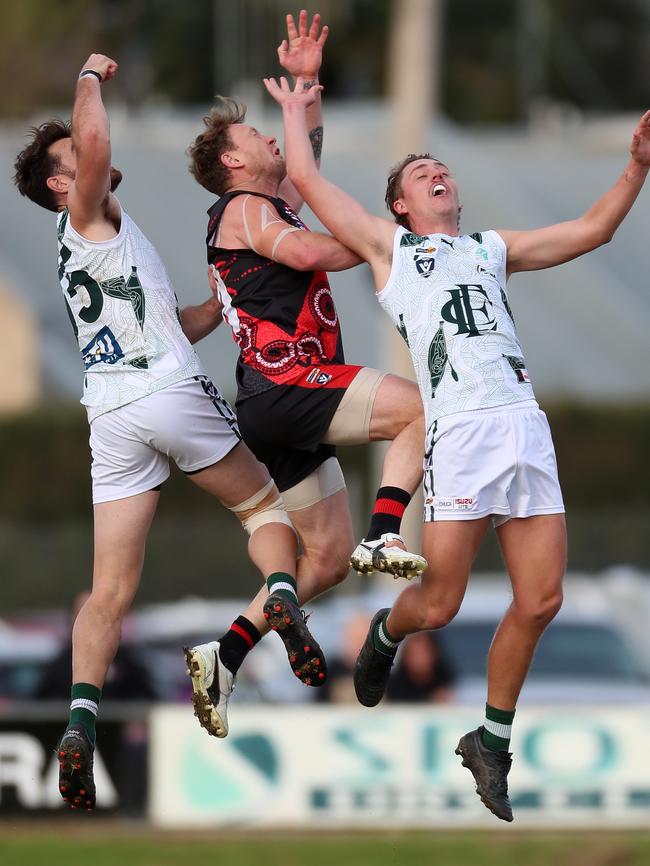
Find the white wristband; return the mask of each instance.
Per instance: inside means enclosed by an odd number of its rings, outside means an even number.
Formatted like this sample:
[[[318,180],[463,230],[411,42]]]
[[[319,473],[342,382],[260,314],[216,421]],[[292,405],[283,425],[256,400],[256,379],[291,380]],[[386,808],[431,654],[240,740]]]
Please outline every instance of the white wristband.
[[[96,77],[100,84],[102,83],[103,79],[100,73],[96,71],[91,69],[86,69],[88,70],[84,70],[80,73],[78,78],[80,79],[86,76],[92,75],[92,76]]]

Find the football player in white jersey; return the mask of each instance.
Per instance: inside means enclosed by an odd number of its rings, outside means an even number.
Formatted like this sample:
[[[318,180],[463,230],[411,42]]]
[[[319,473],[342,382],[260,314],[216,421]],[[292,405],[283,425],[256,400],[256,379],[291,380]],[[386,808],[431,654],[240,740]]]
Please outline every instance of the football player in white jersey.
[[[254,643],[268,626],[276,629],[284,641],[294,673],[308,685],[319,685],[326,677],[324,657],[308,630],[296,600],[296,535],[274,482],[241,439],[233,411],[205,373],[191,344],[212,331],[221,319],[221,306],[215,299],[179,313],[175,294],[158,254],[112,194],[122,177],[112,166],[108,119],[100,88],[116,74],[117,63],[102,54],[92,54],[78,77],[71,125],[53,120],[33,130],[30,142],[17,157],[15,181],[21,193],[58,215],[59,275],[70,320],[81,350],[85,369],[84,398],[90,423],[94,516],[94,564],[92,592],[76,618],[73,631],[72,699],[69,722],[59,747],[61,796],[74,807],[94,809],[93,757],[96,715],[105,676],[117,649],[123,619],[132,602],[140,580],[147,535],[158,503],[160,486],[169,475],[169,456],[198,485],[236,513],[249,534],[249,556],[267,580],[269,595],[257,623],[240,616],[232,627],[228,652],[237,659]],[[213,736],[227,735],[226,705],[233,685],[234,672],[216,662],[219,641],[185,650],[193,686],[195,715]]]
[[[371,707],[381,701],[398,644],[408,633],[442,627],[454,617],[463,599],[472,563],[492,519],[512,584],[513,599],[496,632],[488,656],[488,692],[484,724],[461,738],[456,751],[473,774],[481,801],[502,820],[513,820],[506,782],[512,759],[508,749],[515,706],[538,640],[561,606],[566,554],[564,510],[548,423],[535,401],[505,292],[505,281],[512,273],[551,267],[569,261],[610,241],[643,186],[650,164],[650,112],[645,113],[634,131],[628,164],[617,182],[578,219],[530,231],[491,231],[462,236],[459,230],[460,202],[458,186],[446,165],[429,155],[409,155],[390,175],[386,199],[395,222],[369,215],[356,201],[322,177],[316,169],[306,133],[305,109],[320,87],[304,93],[300,80],[292,93],[286,80],[267,79],[267,90],[283,106],[288,174],[298,191],[330,232],[372,266],[379,301],[409,344],[426,415],[424,554],[430,565],[420,583],[403,590],[392,609],[377,612],[357,661],[354,683],[360,703]]]

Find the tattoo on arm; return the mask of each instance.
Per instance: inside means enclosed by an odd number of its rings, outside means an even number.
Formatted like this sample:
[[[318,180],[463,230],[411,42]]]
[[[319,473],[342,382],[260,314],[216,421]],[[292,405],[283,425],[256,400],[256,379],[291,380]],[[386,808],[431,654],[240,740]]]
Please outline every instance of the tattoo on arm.
[[[320,161],[322,151],[323,139],[323,126],[317,126],[309,132],[309,137],[312,147],[313,154],[316,161]]]

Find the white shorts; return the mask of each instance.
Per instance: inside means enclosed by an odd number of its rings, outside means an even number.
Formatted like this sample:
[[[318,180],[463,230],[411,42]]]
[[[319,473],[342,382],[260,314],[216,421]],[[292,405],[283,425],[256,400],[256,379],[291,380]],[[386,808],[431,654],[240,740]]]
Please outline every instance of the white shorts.
[[[196,377],[181,381],[95,418],[90,425],[91,468],[94,504],[121,499],[154,489],[169,477],[169,456],[186,473],[196,472],[217,462],[227,455],[241,440],[234,412],[213,383],[206,377]]]
[[[558,479],[556,459],[549,426],[545,415],[533,399],[524,402],[488,409],[460,413],[441,418],[429,428],[425,445],[424,472],[424,522],[476,519],[493,514],[494,525],[499,525],[509,519],[565,512]]]

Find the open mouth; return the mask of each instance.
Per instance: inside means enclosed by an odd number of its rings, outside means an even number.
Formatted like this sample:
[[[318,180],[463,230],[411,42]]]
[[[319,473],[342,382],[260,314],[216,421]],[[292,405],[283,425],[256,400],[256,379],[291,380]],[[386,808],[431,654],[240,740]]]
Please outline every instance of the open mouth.
[[[447,188],[442,184],[439,183],[434,185],[432,192],[434,197],[447,194]]]

